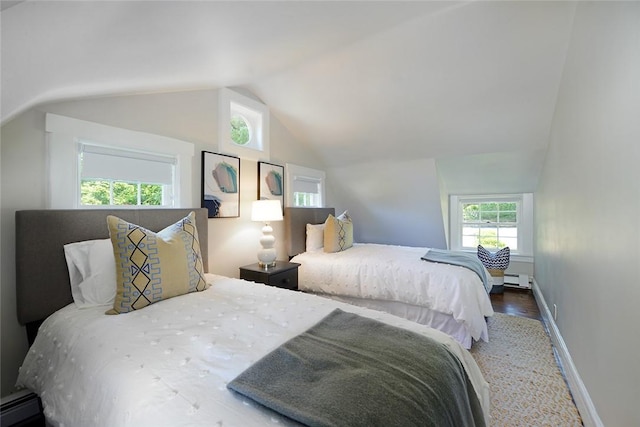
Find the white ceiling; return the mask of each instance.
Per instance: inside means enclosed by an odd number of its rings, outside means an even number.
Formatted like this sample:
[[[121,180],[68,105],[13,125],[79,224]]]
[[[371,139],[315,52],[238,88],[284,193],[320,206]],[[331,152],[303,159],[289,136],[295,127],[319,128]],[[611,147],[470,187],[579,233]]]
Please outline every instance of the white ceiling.
[[[2,123],[24,110],[44,102],[95,96],[238,86],[252,91],[299,140],[312,144],[328,166],[342,166],[363,161],[438,158],[438,170],[451,186],[457,187],[459,168],[453,159],[462,159],[482,171],[483,164],[502,175],[496,158],[528,165],[509,172],[523,192],[534,190],[547,141],[570,34],[574,2],[474,1],[470,2],[434,1],[223,2],[217,1],[57,2],[29,0],[1,8],[2,56]]]

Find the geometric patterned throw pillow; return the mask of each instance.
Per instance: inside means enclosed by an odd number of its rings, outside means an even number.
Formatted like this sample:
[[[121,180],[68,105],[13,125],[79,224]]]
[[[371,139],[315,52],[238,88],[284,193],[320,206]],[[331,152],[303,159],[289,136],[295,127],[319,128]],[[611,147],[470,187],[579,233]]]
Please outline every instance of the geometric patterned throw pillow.
[[[508,268],[510,261],[510,250],[508,246],[498,251],[494,254],[489,251],[482,246],[478,244],[477,251],[477,255],[480,260],[485,267],[490,270],[505,270]]]
[[[205,290],[208,286],[205,280],[201,253],[195,219],[195,213],[191,212],[188,216],[156,233],[111,215],[106,217],[116,262],[116,295],[113,308],[105,314],[118,314],[140,309],[159,301],[187,293]]]
[[[343,251],[353,246],[353,223],[351,218],[346,211],[337,218],[330,214],[325,222],[324,233],[324,252],[330,253]]]

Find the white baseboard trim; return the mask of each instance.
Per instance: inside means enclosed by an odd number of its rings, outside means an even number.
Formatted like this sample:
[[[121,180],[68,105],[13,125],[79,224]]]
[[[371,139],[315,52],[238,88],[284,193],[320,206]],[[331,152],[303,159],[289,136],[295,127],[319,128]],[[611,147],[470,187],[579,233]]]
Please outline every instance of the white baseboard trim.
[[[542,318],[547,328],[561,364],[570,390],[585,427],[605,427],[599,417],[587,390],[576,368],[551,312],[534,277],[532,287],[534,295],[540,309]]]

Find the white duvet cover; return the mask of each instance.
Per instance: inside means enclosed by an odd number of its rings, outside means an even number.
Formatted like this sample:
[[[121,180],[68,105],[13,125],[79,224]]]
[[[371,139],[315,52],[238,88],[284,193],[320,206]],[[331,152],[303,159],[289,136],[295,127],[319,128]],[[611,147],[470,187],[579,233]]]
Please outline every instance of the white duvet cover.
[[[20,370],[18,385],[34,390],[42,399],[46,417],[52,425],[69,427],[78,426],[245,426],[290,425],[290,421],[228,390],[226,384],[271,350],[314,325],[336,307],[420,333],[444,343],[458,356],[470,377],[489,422],[489,389],[471,355],[454,340],[443,333],[397,317],[305,294],[226,277],[207,275],[212,285],[208,290],[162,301],[135,312],[113,316],[104,315],[105,306],[79,309],[73,303],[58,311],[45,321]]]
[[[485,317],[494,315],[489,296],[481,280],[475,272],[463,267],[447,264],[428,262],[421,259],[428,249],[423,248],[375,244],[354,244],[354,246],[342,252],[326,253],[322,251],[306,252],[296,256],[290,261],[300,263],[298,285],[300,290],[331,295],[386,301],[393,301],[425,307],[451,316],[458,322],[463,323],[473,339],[488,341],[488,332]]]

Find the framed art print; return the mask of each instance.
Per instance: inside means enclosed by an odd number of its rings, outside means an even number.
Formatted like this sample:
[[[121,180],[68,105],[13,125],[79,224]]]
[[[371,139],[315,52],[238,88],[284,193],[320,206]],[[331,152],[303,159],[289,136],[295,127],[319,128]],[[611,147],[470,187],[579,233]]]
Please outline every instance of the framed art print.
[[[281,205],[284,209],[284,167],[279,165],[263,162],[258,162],[258,200],[267,199],[273,199],[281,201]]]
[[[240,158],[238,157],[203,151],[202,156],[202,207],[208,208],[208,218],[240,217]]]

